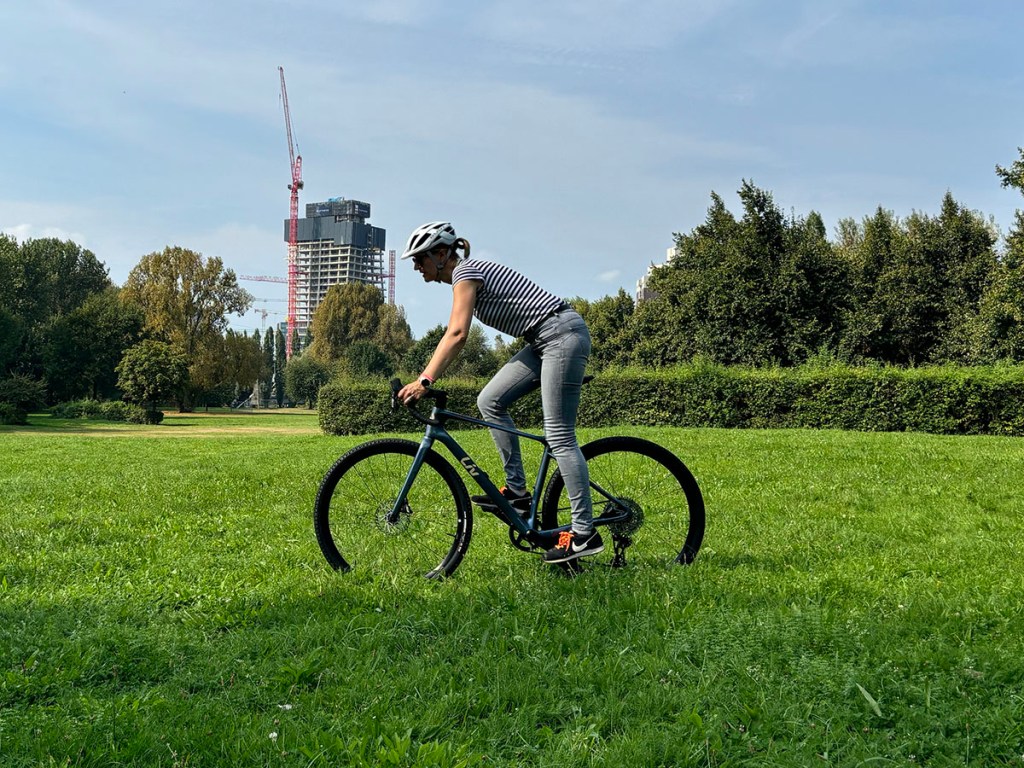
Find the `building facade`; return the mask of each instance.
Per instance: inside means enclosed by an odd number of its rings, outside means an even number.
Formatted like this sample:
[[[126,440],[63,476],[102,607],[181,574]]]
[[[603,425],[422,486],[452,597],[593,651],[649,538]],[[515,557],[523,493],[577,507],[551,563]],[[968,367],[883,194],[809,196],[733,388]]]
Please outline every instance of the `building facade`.
[[[635,300],[638,304],[642,302],[656,297],[658,294],[649,287],[650,278],[655,271],[671,263],[677,256],[677,251],[675,247],[667,248],[665,263],[656,265],[652,262],[648,268],[647,273],[638,280],[636,285]]]
[[[386,295],[385,281],[389,276],[385,270],[385,255],[386,230],[366,223],[370,215],[370,205],[364,202],[342,198],[332,198],[326,201],[306,204],[306,217],[298,219],[297,244],[296,328],[300,338],[304,338],[312,323],[313,315],[331,286],[342,283],[363,282],[377,286]],[[284,240],[289,241],[289,220],[284,221]]]

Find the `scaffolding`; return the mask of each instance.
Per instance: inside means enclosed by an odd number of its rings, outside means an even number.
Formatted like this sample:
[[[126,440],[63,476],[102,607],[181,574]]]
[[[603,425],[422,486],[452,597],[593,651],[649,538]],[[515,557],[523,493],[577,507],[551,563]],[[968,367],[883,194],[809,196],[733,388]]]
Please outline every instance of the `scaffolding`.
[[[311,325],[313,315],[332,285],[356,282],[361,282],[375,285],[386,297],[383,250],[371,248],[361,248],[348,244],[339,244],[332,240],[298,242],[297,267],[301,276],[297,283],[296,308],[296,327],[301,337]]]
[[[365,223],[370,213],[370,205],[361,201],[333,198],[325,202],[306,204],[306,217],[298,221],[296,268],[299,277],[296,284],[295,327],[301,338],[311,326],[315,311],[333,285],[355,282],[371,283],[381,291],[383,296],[393,301],[394,268],[386,272],[384,262],[385,230]]]

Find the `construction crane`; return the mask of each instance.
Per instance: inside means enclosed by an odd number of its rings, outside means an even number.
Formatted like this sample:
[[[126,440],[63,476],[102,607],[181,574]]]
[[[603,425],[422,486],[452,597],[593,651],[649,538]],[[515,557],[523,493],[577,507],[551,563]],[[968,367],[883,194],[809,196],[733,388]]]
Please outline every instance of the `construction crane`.
[[[289,153],[291,176],[291,182],[288,186],[290,193],[290,213],[287,264],[288,270],[287,282],[288,286],[288,298],[286,356],[289,360],[293,352],[292,341],[295,331],[297,295],[297,265],[298,235],[297,231],[298,213],[298,192],[304,187],[301,176],[302,162],[301,154],[297,155],[295,149],[283,67],[279,67],[281,95],[285,120]]]
[[[239,275],[238,278],[240,280],[266,282],[281,283],[286,283],[288,282],[286,278],[271,276],[262,276]]]
[[[265,308],[255,308],[254,311],[257,314],[261,316],[261,327],[265,332],[266,324],[266,319],[268,315],[284,315],[285,313],[269,310]]]

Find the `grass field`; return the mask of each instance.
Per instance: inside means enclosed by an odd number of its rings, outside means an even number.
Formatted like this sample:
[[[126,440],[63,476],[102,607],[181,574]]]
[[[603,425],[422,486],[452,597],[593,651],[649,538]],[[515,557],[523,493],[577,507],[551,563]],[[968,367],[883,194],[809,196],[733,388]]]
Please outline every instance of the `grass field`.
[[[310,513],[320,477],[342,451],[364,439],[323,436],[312,413],[176,416],[157,427],[64,422],[37,415],[28,428],[0,427],[0,761],[2,766],[369,766],[698,766],[1024,765],[1024,502],[1024,450],[1017,439],[829,432],[662,429],[589,431],[584,439],[627,430],[662,443],[682,456],[703,486],[709,528],[697,563],[687,568],[590,571],[573,580],[508,546],[506,534],[490,516],[478,515],[470,552],[454,578],[442,584],[413,581],[390,585],[332,572],[315,544]],[[496,457],[485,432],[458,434],[486,471],[497,476]]]

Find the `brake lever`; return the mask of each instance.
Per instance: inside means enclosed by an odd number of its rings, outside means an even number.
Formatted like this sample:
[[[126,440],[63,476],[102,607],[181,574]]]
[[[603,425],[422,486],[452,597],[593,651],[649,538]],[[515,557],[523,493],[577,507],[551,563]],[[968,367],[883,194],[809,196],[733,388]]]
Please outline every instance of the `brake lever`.
[[[391,401],[391,408],[393,412],[399,408],[398,393],[403,386],[399,378],[393,378],[390,382],[391,392],[392,390]]]

